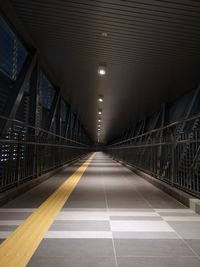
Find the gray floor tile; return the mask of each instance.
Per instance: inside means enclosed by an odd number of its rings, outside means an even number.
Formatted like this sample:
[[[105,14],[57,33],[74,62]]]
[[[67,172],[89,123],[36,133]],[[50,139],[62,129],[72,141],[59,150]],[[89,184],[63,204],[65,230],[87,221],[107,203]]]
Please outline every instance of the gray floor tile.
[[[151,212],[155,213],[154,209],[150,208],[109,208],[109,212],[128,212],[126,211],[131,212]]]
[[[68,259],[72,258],[89,257],[93,256],[94,257],[114,257],[112,242],[112,240],[104,239],[100,239],[96,240],[92,239],[46,239],[42,241],[35,254],[35,257],[67,257]]]
[[[177,267],[198,267],[200,266],[200,262],[198,258],[188,257],[150,257],[152,258],[144,257],[131,257],[129,258],[117,258],[118,266],[119,267],[172,267],[170,266]]]
[[[83,212],[107,212],[107,208],[64,208],[60,211],[65,211],[72,212],[70,211],[80,212],[78,211]]]
[[[200,239],[200,222],[168,222],[168,223],[182,238],[187,239]]]
[[[194,256],[193,252],[185,245],[183,241],[179,240],[160,240],[154,239],[150,240],[144,239],[145,240],[139,239],[135,240],[121,239],[115,239],[114,242],[117,256],[119,257],[124,256],[122,257],[133,256],[141,256],[145,257],[150,256],[156,257],[154,256],[175,256],[180,257],[184,255],[185,256]]]
[[[71,201],[94,201],[98,202],[101,201],[105,201],[105,197],[103,191],[102,193],[102,189],[101,192],[95,192],[95,190],[92,192],[86,190],[82,190],[80,189],[74,192],[73,193],[70,197],[69,199],[69,203]]]
[[[110,226],[109,222],[105,221],[55,221],[51,227],[50,226],[50,231],[110,231]]]
[[[24,220],[30,216],[32,214],[28,212],[1,212],[0,215],[0,220]]]
[[[0,225],[0,232],[3,231],[13,231],[19,226],[15,225]]]
[[[65,203],[64,208],[99,208],[103,209],[105,208],[106,210],[106,205],[105,201],[91,201],[93,200],[89,201],[90,200],[86,201],[73,201],[69,200],[69,201]]]
[[[109,200],[108,198],[108,204],[109,208],[137,208],[135,207],[142,208],[146,208],[149,206],[146,204],[141,202],[122,200],[121,201],[118,199],[113,200],[115,199]]]
[[[110,216],[110,220],[127,221],[131,221],[129,220],[134,221],[162,221],[163,219],[161,217],[157,216],[151,216],[153,217],[149,216]]]
[[[116,239],[181,239],[175,234],[177,233],[167,232],[113,232],[113,238]]]
[[[35,258],[33,257],[27,266],[28,267],[80,267],[116,267],[115,261],[114,257],[106,257],[108,258],[102,257],[96,257],[90,256],[92,257],[87,257],[81,256],[83,257],[76,258],[78,257],[70,258],[64,257],[66,258],[61,257],[57,258],[50,258],[52,257],[45,258],[41,257]]]
[[[174,212],[159,212],[157,213],[161,216],[168,217],[199,217],[199,215],[195,213],[187,212],[189,213]]]
[[[187,239],[185,240],[190,247],[200,256],[200,240],[189,240]]]

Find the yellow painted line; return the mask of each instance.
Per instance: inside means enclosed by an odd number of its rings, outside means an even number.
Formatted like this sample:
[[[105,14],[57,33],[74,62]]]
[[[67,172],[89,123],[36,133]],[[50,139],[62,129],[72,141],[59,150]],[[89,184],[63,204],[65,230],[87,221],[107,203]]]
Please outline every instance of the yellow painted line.
[[[62,208],[84,173],[91,162],[95,154],[95,152],[91,157],[84,162],[74,173],[74,174],[67,179],[52,195],[43,202],[35,212],[31,215],[0,245],[0,267],[25,267],[36,250],[53,222],[55,218]]]

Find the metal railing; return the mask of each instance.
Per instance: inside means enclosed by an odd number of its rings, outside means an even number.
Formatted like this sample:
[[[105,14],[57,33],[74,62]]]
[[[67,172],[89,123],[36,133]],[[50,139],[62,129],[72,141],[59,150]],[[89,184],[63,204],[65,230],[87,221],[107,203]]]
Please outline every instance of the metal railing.
[[[115,159],[120,160],[133,166],[175,187],[179,188],[200,198],[200,114],[187,119],[183,119],[161,128],[156,129],[128,139],[112,144],[108,147],[108,151]]]
[[[0,191],[2,191],[39,176],[79,157],[89,152],[89,147],[84,144],[44,130],[40,128],[32,126],[17,120],[4,117],[5,116],[0,116],[0,125],[6,121],[6,129],[0,138]]]

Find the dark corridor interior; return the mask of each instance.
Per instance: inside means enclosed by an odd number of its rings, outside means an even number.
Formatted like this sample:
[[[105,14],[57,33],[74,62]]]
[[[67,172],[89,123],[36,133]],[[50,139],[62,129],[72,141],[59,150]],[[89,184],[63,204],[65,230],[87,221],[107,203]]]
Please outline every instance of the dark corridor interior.
[[[0,267],[43,267],[47,266],[70,267],[145,267],[154,266],[197,267],[200,263],[200,137],[200,2],[194,0],[0,0],[0,221]]]

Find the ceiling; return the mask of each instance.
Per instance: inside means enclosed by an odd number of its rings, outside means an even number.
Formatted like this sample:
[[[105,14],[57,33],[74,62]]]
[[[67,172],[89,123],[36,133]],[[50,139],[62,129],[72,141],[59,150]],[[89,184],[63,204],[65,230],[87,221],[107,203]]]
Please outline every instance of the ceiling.
[[[26,28],[30,33],[41,54],[58,81],[63,95],[78,115],[91,137],[96,141],[97,131],[98,107],[103,109],[102,120],[101,141],[107,143],[136,121],[158,109],[163,102],[169,102],[196,86],[199,80],[200,58],[200,5],[199,1],[185,0],[135,0],[129,1],[107,0],[11,0],[14,9]],[[102,78],[96,73],[99,63],[106,63],[107,74]],[[104,102],[100,105],[97,100],[98,95],[104,95]]]

